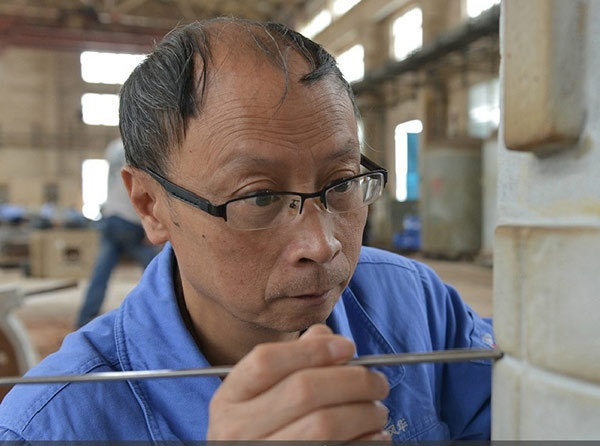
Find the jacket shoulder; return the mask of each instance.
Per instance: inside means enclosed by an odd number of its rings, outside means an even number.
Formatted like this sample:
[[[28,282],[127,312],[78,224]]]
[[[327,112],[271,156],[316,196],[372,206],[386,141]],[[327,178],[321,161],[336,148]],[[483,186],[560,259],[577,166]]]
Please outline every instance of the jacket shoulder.
[[[43,440],[75,440],[105,438],[107,433],[95,432],[101,424],[106,428],[107,424],[99,422],[108,417],[118,417],[121,410],[115,402],[124,400],[130,392],[126,381],[117,383],[73,383],[26,385],[15,386],[6,396],[0,406],[0,439],[14,439],[15,435],[28,441]],[[66,337],[60,349],[29,371],[25,376],[74,375],[119,370],[110,315],[107,315]],[[90,413],[91,407],[103,407],[102,413],[95,412]],[[65,420],[73,421],[66,424]],[[129,413],[129,417],[135,414]]]
[[[408,286],[414,293],[416,289],[421,290],[426,282],[431,278],[437,278],[437,275],[426,265],[420,262],[395,253],[374,248],[367,247],[363,247],[350,285],[353,287],[371,286],[376,282],[382,284]]]
[[[372,284],[375,280],[383,280],[383,281],[411,287],[413,291],[420,290],[431,291],[431,288],[444,288],[445,285],[431,267],[417,260],[405,257],[395,253],[375,248],[367,247],[363,247],[359,259],[353,278],[353,282],[364,282]],[[439,289],[437,291],[443,291]]]
[[[370,247],[363,247],[359,259],[357,267],[376,264],[387,265],[391,267],[396,267],[406,269],[408,272],[417,273],[416,263],[415,261],[392,252]]]

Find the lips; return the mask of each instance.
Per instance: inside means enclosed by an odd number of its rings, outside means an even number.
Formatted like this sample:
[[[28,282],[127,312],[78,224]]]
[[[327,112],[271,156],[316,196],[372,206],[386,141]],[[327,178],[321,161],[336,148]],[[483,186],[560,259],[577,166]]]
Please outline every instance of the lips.
[[[299,299],[314,299],[325,298],[329,292],[332,290],[324,290],[326,291],[309,292],[290,296],[290,298]]]
[[[311,269],[302,271],[303,274],[299,275],[292,274],[292,277],[284,281],[278,281],[274,283],[275,287],[269,287],[266,291],[266,301],[276,300],[284,298],[289,299],[318,300],[331,296],[334,291],[344,287],[348,280],[349,274],[349,269],[343,264],[335,268],[321,269]]]

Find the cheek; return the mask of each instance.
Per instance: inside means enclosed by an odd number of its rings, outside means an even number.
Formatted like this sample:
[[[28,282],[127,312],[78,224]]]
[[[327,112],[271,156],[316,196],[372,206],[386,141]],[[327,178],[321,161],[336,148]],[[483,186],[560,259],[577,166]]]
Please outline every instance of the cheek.
[[[262,292],[268,271],[270,254],[268,245],[247,234],[225,229],[211,225],[199,233],[190,234],[185,242],[194,247],[196,253],[194,261],[195,269],[196,282],[205,281],[212,282],[215,287],[219,288],[227,295],[237,295],[242,288],[245,292]]]
[[[352,213],[343,214],[339,214],[336,219],[337,235],[338,240],[342,243],[343,250],[349,255],[353,251],[357,257],[361,247],[363,230],[366,222],[368,210],[366,208]]]

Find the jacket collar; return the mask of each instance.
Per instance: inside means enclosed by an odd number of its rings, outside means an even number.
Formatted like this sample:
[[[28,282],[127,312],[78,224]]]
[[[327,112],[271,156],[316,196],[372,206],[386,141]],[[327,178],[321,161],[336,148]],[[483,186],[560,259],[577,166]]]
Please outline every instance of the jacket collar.
[[[334,332],[352,340],[356,347],[356,351],[355,356],[398,353],[386,339],[365,310],[349,286],[344,291],[340,299],[334,308],[326,323]],[[401,365],[391,366],[373,367],[386,375],[391,388],[398,384],[403,378],[405,374],[405,368]]]
[[[115,320],[115,337],[120,364],[123,370],[176,369],[210,367],[209,363],[197,347],[181,316],[174,291],[173,274],[174,254],[171,246],[168,242],[162,251],[147,268],[139,284],[128,296]],[[160,440],[205,438],[208,421],[208,402],[222,381],[216,377],[182,378],[133,381],[130,385],[142,407],[154,438]],[[358,355],[396,353],[370,318],[350,288],[346,288],[327,321],[327,325],[335,332],[353,340],[356,345]],[[404,366],[378,367],[387,376],[391,388],[399,383],[404,375]]]
[[[123,370],[171,369],[201,368],[210,366],[203,354],[199,351],[180,314],[175,295],[172,271],[174,259],[172,247],[168,243],[147,268],[139,284],[126,299],[115,321],[115,335],[119,359]],[[131,381],[130,385],[143,410],[154,440],[172,440],[205,438],[208,422],[208,403],[221,382],[219,377],[203,377],[199,378],[180,378]]]

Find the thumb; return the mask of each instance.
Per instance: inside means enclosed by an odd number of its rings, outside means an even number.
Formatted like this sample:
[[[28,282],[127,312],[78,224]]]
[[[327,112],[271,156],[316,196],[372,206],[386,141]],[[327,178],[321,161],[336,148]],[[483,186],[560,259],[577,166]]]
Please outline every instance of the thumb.
[[[309,327],[300,337],[300,339],[310,339],[321,336],[333,334],[332,330],[327,326],[323,324],[316,324]]]
[[[344,363],[351,359],[355,351],[354,343],[349,339],[338,334],[334,334],[330,328],[323,324],[315,324],[307,329],[300,337],[299,342],[308,344],[316,342],[321,343],[327,338],[327,344],[332,356],[338,359],[338,363]]]

